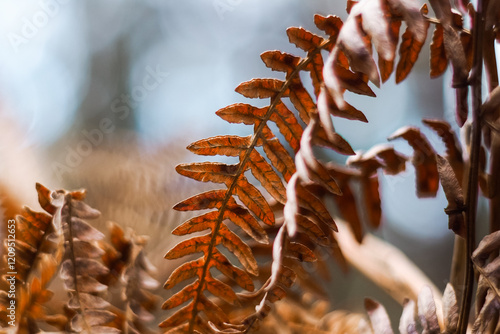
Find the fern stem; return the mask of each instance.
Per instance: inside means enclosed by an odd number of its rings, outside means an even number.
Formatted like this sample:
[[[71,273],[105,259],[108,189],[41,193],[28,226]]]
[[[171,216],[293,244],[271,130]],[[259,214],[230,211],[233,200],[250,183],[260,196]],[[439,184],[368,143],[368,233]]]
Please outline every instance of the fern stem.
[[[193,333],[195,324],[196,317],[198,312],[196,306],[204,288],[204,283],[212,256],[213,256],[213,250],[216,246],[215,242],[222,224],[224,212],[230,199],[232,198],[234,190],[237,184],[238,177],[245,171],[245,166],[250,157],[252,151],[256,145],[264,128],[278,105],[285,92],[291,84],[293,78],[297,76],[312,60],[314,55],[329,47],[336,37],[334,36],[325,41],[315,49],[309,52],[306,57],[302,59],[296,67],[287,77],[281,89],[275,96],[271,98],[271,103],[266,114],[262,119],[256,128],[250,144],[240,161],[239,165],[232,182],[228,187],[225,197],[222,202],[217,219],[216,225],[213,231],[209,246],[207,250],[202,272],[199,279],[199,283],[193,303],[192,315],[189,324],[188,333]]]
[[[495,54],[495,34],[493,29],[489,28],[485,32],[485,37],[484,51],[486,76],[488,81],[488,86],[490,94],[499,84],[498,69]],[[488,183],[488,188],[492,187],[493,189],[488,192],[494,194],[492,198],[490,198],[490,234],[500,229],[500,193],[499,189],[500,185],[499,181],[494,181]],[[491,134],[490,163],[490,172],[497,171],[500,167],[500,157],[498,152],[500,152],[499,137],[499,131],[495,124],[489,124],[490,128],[493,130]]]
[[[470,160],[470,167],[469,171],[465,213],[467,230],[466,241],[466,266],[465,289],[461,304],[458,332],[465,334],[467,330],[469,314],[472,300],[474,281],[474,267],[471,259],[475,246],[475,230],[477,209],[478,195],[479,156],[481,144],[481,119],[480,110],[482,102],[482,77],[483,55],[484,17],[484,9],[487,5],[487,0],[478,0],[477,9],[474,20],[474,26],[473,30],[474,36],[474,61],[470,79],[470,84],[472,88],[472,134]]]
[[[70,259],[72,263],[72,273],[74,281],[75,297],[76,295],[78,305],[80,306],[80,313],[84,324],[84,328],[91,334],[91,329],[86,320],[85,311],[82,305],[79,293],[79,289],[77,277],[76,259],[75,257],[73,237],[73,228],[71,220],[72,214],[72,208],[71,203],[72,199],[71,194],[66,194],[65,197],[65,201],[64,201],[67,206],[68,210],[66,222],[68,226],[68,231],[69,253]]]

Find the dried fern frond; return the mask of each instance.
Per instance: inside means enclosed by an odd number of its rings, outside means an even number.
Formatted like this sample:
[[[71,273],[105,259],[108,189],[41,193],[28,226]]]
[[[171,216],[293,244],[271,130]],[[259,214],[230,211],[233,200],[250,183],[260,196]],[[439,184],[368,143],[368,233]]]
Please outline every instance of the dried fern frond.
[[[164,252],[176,241],[175,236],[165,235],[165,231],[171,231],[182,217],[180,213],[171,210],[172,206],[179,201],[179,197],[188,197],[193,181],[182,178],[171,172],[178,163],[185,160],[186,153],[184,147],[180,147],[179,140],[172,141],[167,146],[154,149],[143,147],[134,135],[120,133],[119,138],[113,141],[102,143],[99,147],[95,147],[91,155],[85,158],[80,165],[71,170],[71,174],[65,174],[65,180],[64,187],[70,189],[81,186],[87,190],[86,202],[91,206],[98,207],[101,214],[100,218],[94,220],[92,225],[107,235],[107,221],[117,221],[122,227],[130,227],[138,235],[149,235],[151,238],[145,249],[151,261],[159,270],[158,277],[164,277],[170,273],[169,266],[160,266],[164,261]],[[161,296],[167,295],[162,291]]]
[[[368,79],[379,85],[378,71],[371,57],[371,38],[380,55],[380,67],[385,69],[382,79],[386,80],[392,71],[400,23],[404,20],[408,25],[407,35],[417,44],[423,44],[428,25],[418,9],[412,2],[394,1],[362,1],[354,5],[350,16],[344,25],[338,17],[315,16],[315,24],[329,35],[327,39],[301,28],[288,28],[287,33],[290,41],[308,54],[303,58],[277,51],[264,52],[261,57],[265,64],[273,70],[286,73],[286,80],[268,79],[254,79],[239,85],[235,90],[248,98],[271,98],[270,105],[261,109],[247,104],[235,104],[219,110],[217,114],[229,122],[254,125],[254,135],[246,137],[221,136],[200,140],[187,147],[196,154],[239,157],[239,163],[232,165],[212,162],[177,165],[177,170],[180,174],[200,181],[226,184],[227,190],[214,190],[194,196],[176,205],[175,209],[185,211],[211,209],[215,210],[189,220],[174,230],[174,234],[185,235],[210,229],[210,233],[183,241],[167,253],[166,258],[177,258],[203,251],[203,257],[180,266],[167,281],[166,287],[171,288],[182,280],[195,277],[195,281],[168,300],[163,307],[170,309],[191,300],[186,306],[162,323],[161,327],[190,332],[202,328],[200,324],[210,321],[216,326],[229,326],[229,319],[220,312],[205,312],[210,302],[201,294],[205,290],[230,303],[235,303],[238,299],[231,288],[213,283],[210,268],[217,267],[213,258],[220,253],[218,245],[222,244],[239,259],[247,273],[257,275],[258,265],[248,246],[227,229],[224,219],[231,220],[256,241],[266,242],[268,238],[254,216],[265,224],[273,225],[274,216],[266,199],[246,178],[245,171],[249,170],[271,197],[284,205],[285,223],[276,235],[273,252],[274,262],[270,281],[264,287],[267,293],[252,317],[267,313],[266,304],[269,299],[277,300],[273,293],[281,280],[283,270],[282,259],[292,253],[289,239],[295,235],[304,219],[318,227],[329,240],[335,240],[336,225],[321,199],[325,192],[340,195],[341,189],[328,169],[314,155],[312,146],[323,146],[348,155],[354,153],[348,142],[336,132],[330,115],[365,121],[364,114],[342,100],[345,89],[360,94],[375,96],[368,84]],[[380,219],[380,200],[378,196],[378,180],[366,159],[358,161],[370,225],[378,226]],[[403,157],[388,149],[380,153],[380,160],[388,159],[381,166],[387,166],[389,160],[393,158],[392,173],[404,169]],[[400,78],[409,72],[419,51],[410,47],[409,56],[402,56],[398,70]],[[267,125],[269,121],[275,123],[288,145],[296,153],[294,165],[292,157]],[[317,103],[306,90],[298,73],[309,70]],[[246,283],[239,286],[250,291],[254,289],[250,276],[239,270]],[[299,117],[307,126],[305,130],[284,101],[288,97]],[[324,64],[321,50],[331,51],[327,64]],[[361,225],[354,220],[359,241],[362,237]],[[306,246],[301,245],[301,254],[312,253]],[[369,17],[374,8],[381,16]],[[391,32],[389,39],[384,34],[386,30]],[[236,194],[243,207],[233,198]],[[258,150],[261,146],[265,157]],[[286,192],[282,179],[287,183]],[[234,272],[241,269],[232,266]],[[367,56],[360,60],[359,54]]]
[[[402,334],[411,334],[424,333],[422,334],[456,333],[458,322],[458,307],[455,292],[449,283],[445,290],[442,302],[444,321],[441,321],[441,310],[437,305],[431,290],[429,287],[424,287],[419,294],[417,301],[409,300],[405,301],[403,310],[399,324],[399,332]],[[365,307],[367,311],[374,334],[389,334],[393,332],[390,320],[384,307],[376,301],[367,298],[365,301]],[[417,320],[414,318],[417,312]]]
[[[112,222],[108,222],[108,227],[110,234],[110,245],[101,241],[101,245],[105,252],[102,256],[103,263],[109,268],[109,273],[98,278],[100,282],[107,284],[111,287],[117,287],[121,292],[119,300],[113,304],[117,305],[112,310],[118,316],[114,323],[123,333],[146,333],[150,332],[146,323],[153,321],[154,317],[151,313],[157,308],[158,297],[149,291],[158,288],[159,284],[152,276],[156,272],[156,268],[150,263],[144,252],[144,247],[147,242],[147,238],[143,236],[136,236],[129,230],[127,234],[117,223]]]
[[[500,309],[500,282],[499,259],[498,254],[500,250],[500,230],[484,237],[473,254],[473,260],[475,267],[479,274],[478,288],[476,294],[476,318],[472,330],[473,333],[497,333],[500,329],[500,323],[499,319]]]
[[[379,169],[392,176],[404,170],[408,159],[389,146],[379,146],[348,160],[348,168],[325,164],[315,157],[315,146],[330,148],[341,154],[354,155],[351,145],[336,131],[331,115],[366,122],[364,114],[343,100],[345,91],[374,97],[369,81],[378,86],[395,71],[396,82],[404,81],[413,67],[424,44],[431,21],[439,25],[433,45],[431,71],[433,76],[442,72],[448,60],[452,63],[458,104],[457,117],[462,125],[468,114],[463,104],[466,99],[469,53],[465,51],[468,33],[463,27],[460,14],[453,14],[447,1],[430,1],[438,18],[429,18],[426,4],[420,10],[414,0],[362,0],[348,2],[349,15],[344,24],[335,16],[315,16],[315,25],[329,35],[327,39],[301,28],[287,29],[288,39],[307,54],[303,58],[278,51],[266,51],[261,57],[265,64],[273,70],[286,73],[285,80],[271,79],[254,79],[239,85],[236,91],[249,98],[270,98],[269,107],[257,108],[247,104],[235,104],[219,110],[217,114],[228,122],[254,125],[254,134],[248,137],[220,136],[199,140],[187,148],[200,155],[222,155],[240,158],[237,164],[209,162],[178,165],[177,172],[199,181],[225,184],[227,189],[214,190],[194,196],[176,205],[175,209],[183,211],[216,209],[189,220],[174,230],[174,234],[183,235],[210,230],[207,234],[182,241],[167,253],[166,258],[177,258],[202,252],[203,256],[176,269],[164,287],[171,288],[182,280],[195,278],[195,281],[170,298],[163,306],[168,309],[187,304],[160,325],[175,332],[192,332],[199,330],[230,332],[247,332],[260,319],[270,312],[269,302],[280,299],[293,278],[284,262],[286,257],[313,258],[314,254],[304,241],[297,242],[293,238],[298,235],[327,240],[330,245],[335,244],[336,224],[322,200],[325,194],[333,194],[340,212],[352,226],[358,241],[363,239],[363,225],[358,212],[365,210],[366,225],[377,227],[381,220],[381,204],[378,175]],[[446,145],[450,168],[441,160],[420,130],[414,127],[405,127],[389,138],[403,138],[414,148],[412,162],[416,171],[417,195],[421,197],[436,196],[440,178],[450,203],[446,212],[450,215],[450,227],[461,236],[463,212],[456,180],[450,177],[451,169],[459,179],[467,167],[449,124],[429,119],[426,124],[436,131]],[[230,220],[255,241],[266,243],[269,239],[260,223],[273,225],[275,219],[268,200],[244,175],[249,169],[262,188],[276,201],[284,205],[284,222],[275,233],[271,277],[256,291],[250,274],[258,275],[258,264],[248,245],[228,228],[225,222]],[[202,294],[206,290],[219,299],[236,305],[243,298],[264,294],[255,312],[240,323],[234,323],[219,309],[208,313],[211,301]],[[215,280],[210,269],[214,267],[229,277],[238,273],[238,286],[250,292],[237,295],[231,287],[211,282]],[[223,268],[214,258],[222,254],[218,245],[225,245],[226,251],[236,256],[246,271],[232,265]],[[304,70],[310,72],[314,96],[306,90],[299,74]],[[351,182],[359,182],[362,199],[356,199],[351,188]],[[285,140],[281,142],[272,132],[269,122],[274,122]],[[400,42],[399,33],[403,21],[407,27]],[[325,63],[321,50],[331,51]],[[374,49],[378,54],[378,65],[372,54]],[[396,50],[399,50],[399,62],[395,66]],[[286,146],[296,154],[289,154]],[[307,125],[303,129],[300,120]]]
[[[71,192],[63,191],[56,192],[58,196],[64,200],[61,210],[61,224],[60,229],[64,237],[65,254],[61,266],[60,276],[63,281],[70,298],[66,305],[72,314],[69,327],[73,331],[84,333],[120,333],[118,329],[108,326],[116,316],[106,309],[110,305],[106,299],[107,286],[97,281],[96,278],[109,272],[109,269],[98,260],[104,253],[97,242],[105,236],[86,222],[84,219],[95,219],[101,214],[83,202],[85,190]]]
[[[231,165],[211,162],[178,165],[177,170],[180,174],[200,181],[226,184],[227,190],[214,190],[197,195],[176,205],[175,209],[185,211],[211,209],[215,210],[189,220],[174,230],[174,234],[183,235],[210,229],[211,233],[183,241],[167,253],[166,258],[175,258],[203,251],[203,257],[185,264],[174,271],[165,285],[168,289],[186,278],[197,277],[196,281],[169,299],[163,306],[167,309],[175,307],[191,299],[190,303],[161,324],[165,328],[175,327],[190,332],[196,329],[207,330],[201,324],[210,321],[219,327],[230,320],[217,308],[213,307],[211,301],[202,295],[204,289],[229,303],[236,303],[238,298],[234,291],[212,276],[209,269],[214,266],[225,275],[234,279],[241,288],[251,292],[255,289],[250,274],[257,275],[258,265],[249,247],[235,234],[229,230],[224,220],[230,220],[257,242],[268,243],[268,237],[258,221],[273,226],[275,219],[268,201],[257,188],[246,179],[245,171],[249,170],[270,196],[279,203],[285,204],[287,196],[283,181],[289,182],[296,169],[292,157],[283,144],[272,132],[267,122],[275,123],[290,148],[297,153],[302,140],[311,140],[310,136],[303,137],[303,130],[297,118],[284,102],[284,98],[289,98],[301,119],[307,124],[317,117],[316,104],[302,83],[298,73],[303,70],[310,71],[316,94],[321,90],[323,60],[320,52],[324,49],[329,50],[336,39],[341,22],[339,18],[331,16],[327,18],[317,16],[316,23],[332,35],[326,39],[300,28],[289,28],[287,33],[291,42],[307,52],[307,56],[302,58],[276,51],[265,52],[261,57],[265,64],[274,70],[286,72],[286,81],[274,79],[254,79],[237,86],[236,91],[249,98],[271,98],[270,106],[262,108],[257,108],[247,104],[235,104],[219,110],[217,114],[228,122],[254,125],[254,134],[248,137],[220,136],[201,140],[189,145],[188,149],[197,154],[208,155],[225,155],[239,158],[239,163]],[[333,220],[321,200],[304,186],[298,184],[300,196],[298,213],[311,224],[325,224],[335,229]],[[339,135],[329,138],[323,128],[317,127],[316,142],[320,145],[332,148],[343,154],[353,154],[348,143]],[[338,186],[323,166],[316,162],[315,177],[323,180],[330,191],[339,194]],[[283,246],[296,256],[304,258],[301,254],[312,252],[304,245],[297,246],[285,238]],[[230,264],[217,245],[223,245],[238,258],[245,271]],[[343,114],[363,119],[360,113],[351,108],[351,113]],[[284,292],[275,291],[275,296],[283,296]],[[205,312],[205,317],[201,319],[200,314]]]
[[[53,293],[47,289],[58,268],[62,255],[61,242],[56,229],[59,208],[51,204],[50,190],[37,183],[38,200],[41,206],[46,212],[36,212],[27,207],[23,208],[23,213],[17,216],[15,223],[10,224],[9,233],[10,237],[5,238],[5,253],[3,261],[4,265],[0,293],[0,311],[2,324],[7,327],[9,311],[8,307],[15,301],[16,312],[15,316],[17,320],[12,322],[20,333],[38,328],[36,321],[47,321],[60,326],[66,321],[60,317],[48,317],[42,304],[50,300]],[[14,285],[14,289],[10,288]]]

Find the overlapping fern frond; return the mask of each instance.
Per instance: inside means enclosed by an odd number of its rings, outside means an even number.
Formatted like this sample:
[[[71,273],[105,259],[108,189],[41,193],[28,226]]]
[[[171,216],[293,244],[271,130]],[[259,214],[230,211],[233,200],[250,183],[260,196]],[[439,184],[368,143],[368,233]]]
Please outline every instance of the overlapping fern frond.
[[[85,191],[81,190],[69,192],[65,190],[51,191],[40,184],[36,184],[40,205],[46,212],[36,212],[26,207],[21,215],[18,215],[9,232],[12,238],[7,237],[4,244],[6,250],[3,263],[2,289],[0,295],[1,327],[9,329],[9,333],[38,333],[48,328],[66,332],[89,333],[110,333],[133,332],[146,321],[150,321],[152,317],[147,313],[154,309],[156,298],[146,290],[156,287],[157,282],[149,276],[151,268],[142,248],[145,242],[144,238],[119,238],[118,231],[122,231],[118,224],[113,224],[112,246],[103,242],[104,235],[85,221],[97,218],[101,213],[84,203]],[[109,303],[113,299],[107,288],[110,284],[122,286],[121,304],[125,303],[126,307]],[[61,279],[69,298],[58,297],[56,302],[48,303],[54,295],[52,282],[62,283],[56,279]]]
[[[0,309],[2,326],[8,327],[14,325],[18,328],[19,333],[31,332],[38,328],[37,321],[46,322],[61,328],[65,325],[67,319],[63,316],[48,316],[43,305],[52,298],[53,292],[48,290],[48,286],[57,270],[59,262],[62,258],[61,242],[54,224],[54,217],[59,209],[51,204],[50,190],[37,183],[38,200],[45,212],[37,212],[25,206],[22,214],[17,216],[9,235],[13,238],[8,237],[4,244],[5,250],[3,262],[4,263],[2,280],[1,284],[7,288],[0,290]],[[15,309],[14,318],[8,317],[13,314],[8,307]]]
[[[150,291],[159,287],[159,282],[152,277],[157,270],[150,262],[146,256],[144,250],[148,238],[144,236],[137,236],[131,231],[124,231],[116,222],[108,222],[108,229],[110,233],[110,244],[106,243],[100,243],[104,251],[102,258],[103,262],[110,271],[106,274],[99,277],[99,281],[106,283],[114,287],[118,287],[121,292],[120,300],[125,306],[115,307],[111,310],[118,316],[112,323],[124,333],[151,333],[148,324],[154,319],[153,312],[157,308],[158,298]]]
[[[99,260],[104,253],[97,243],[105,235],[87,223],[84,219],[95,219],[101,214],[84,203],[85,191],[71,193],[63,192],[58,193],[63,200],[61,212],[61,224],[60,229],[64,236],[65,251],[60,274],[70,298],[66,306],[72,313],[69,327],[72,331],[88,333],[118,333],[120,331],[107,325],[116,317],[113,313],[107,310],[110,304],[106,299],[107,285],[98,282],[95,278],[108,273],[109,269]]]
[[[231,325],[230,320],[214,302],[205,295],[205,291],[226,302],[238,304],[240,298],[232,288],[218,280],[211,268],[216,268],[224,275],[236,281],[241,288],[251,292],[255,289],[251,276],[258,273],[258,264],[249,247],[238,235],[229,229],[227,222],[231,221],[257,242],[267,242],[268,238],[261,224],[274,225],[274,215],[266,198],[259,189],[248,181],[246,171],[250,171],[263,189],[276,201],[283,204],[285,222],[276,234],[273,253],[274,260],[271,278],[262,288],[265,293],[256,313],[245,320],[244,326],[267,313],[267,302],[275,301],[277,288],[283,285],[283,272],[290,279],[290,269],[283,265],[283,258],[292,256],[300,260],[307,258],[314,261],[314,253],[304,245],[291,240],[298,231],[322,231],[315,237],[327,240],[327,246],[335,241],[336,224],[321,199],[326,192],[335,195],[341,204],[342,190],[352,197],[349,184],[352,177],[361,182],[364,200],[360,207],[366,206],[371,227],[380,224],[380,203],[377,172],[378,166],[393,174],[405,169],[405,158],[389,147],[381,148],[370,156],[360,157],[350,161],[355,168],[345,170],[324,164],[315,157],[313,146],[330,148],[341,154],[354,155],[351,145],[335,130],[331,115],[366,122],[364,114],[346,102],[342,96],[346,90],[359,94],[375,96],[368,84],[369,80],[379,86],[379,69],[384,82],[393,72],[401,22],[405,21],[408,27],[400,47],[400,57],[395,76],[399,82],[406,77],[415,63],[426,36],[428,24],[412,1],[394,1],[351,1],[350,16],[344,24],[338,17],[316,15],[314,20],[317,27],[328,35],[327,39],[301,28],[290,28],[286,31],[290,41],[307,54],[301,57],[277,51],[266,51],[260,56],[265,64],[273,70],[286,73],[285,81],[274,79],[254,79],[239,85],[235,90],[247,98],[270,98],[270,106],[259,108],[246,104],[234,104],[217,111],[217,115],[232,123],[242,123],[254,126],[254,134],[248,137],[230,136],[219,136],[201,140],[189,145],[188,149],[197,154],[238,157],[238,164],[228,164],[213,162],[182,164],[177,167],[178,173],[199,181],[225,184],[225,189],[209,191],[192,197],[176,205],[173,209],[185,211],[216,209],[187,221],[174,230],[174,234],[185,235],[210,229],[210,233],[183,240],[165,255],[169,260],[203,252],[202,257],[177,267],[164,286],[169,289],[186,279],[196,279],[164,303],[165,310],[186,304],[160,325],[175,332],[214,331],[218,328],[235,331],[241,330],[239,325]],[[344,210],[355,230],[359,241],[362,237],[362,226],[357,215],[357,204],[352,204],[352,210]],[[314,90],[314,97],[306,90],[299,73],[308,70]],[[236,256],[244,269],[230,263],[224,254],[229,252]],[[379,67],[375,64],[371,55],[372,42],[379,54]],[[280,139],[271,132],[270,121],[278,128],[284,139]],[[322,53],[323,50],[331,52],[325,65]],[[287,151],[293,150],[295,157]]]
[[[184,235],[210,229],[210,233],[184,240],[168,252],[166,258],[172,259],[200,252],[204,252],[201,258],[184,264],[175,270],[165,284],[165,288],[170,288],[183,280],[196,277],[195,281],[170,298],[163,307],[168,310],[189,301],[187,305],[169,317],[161,326],[191,332],[195,330],[207,331],[208,321],[219,327],[230,321],[217,306],[204,295],[204,290],[227,302],[237,304],[239,299],[234,290],[215,277],[210,269],[214,268],[235,281],[241,288],[251,292],[255,289],[251,275],[258,275],[258,264],[248,245],[235,233],[228,228],[227,221],[231,221],[255,241],[267,243],[269,238],[261,224],[274,225],[275,219],[268,200],[259,189],[248,181],[246,171],[250,172],[270,196],[279,203],[285,204],[288,200],[284,182],[289,182],[296,169],[290,150],[297,152],[304,137],[301,121],[307,124],[317,119],[316,103],[304,86],[299,75],[300,71],[309,71],[317,95],[321,89],[323,61],[322,50],[330,50],[333,46],[342,23],[339,18],[316,16],[315,23],[331,36],[327,39],[300,28],[290,28],[287,33],[291,42],[308,53],[304,58],[276,51],[264,52],[261,57],[265,64],[273,70],[286,72],[285,81],[274,79],[254,79],[237,87],[236,91],[249,98],[270,98],[270,105],[261,109],[247,104],[235,104],[221,109],[216,114],[232,123],[242,123],[254,126],[254,134],[248,137],[220,136],[201,140],[189,145],[188,149],[197,154],[239,157],[239,162],[232,165],[210,162],[178,165],[177,171],[181,174],[200,181],[226,184],[226,189],[209,191],[195,196],[176,205],[174,209],[187,211],[209,209],[216,209],[187,221],[174,230],[173,234]],[[299,213],[302,226],[310,226],[309,231],[318,231],[323,236],[326,231],[332,239],[331,231],[337,228],[323,202],[305,186],[300,186]],[[348,143],[338,134],[329,138],[323,128],[318,128],[317,143],[345,154],[354,153]],[[288,255],[301,260],[315,260],[312,251],[300,243],[290,242],[284,237],[282,244]],[[330,192],[340,194],[339,188],[324,166],[318,163],[314,178],[322,181]],[[230,263],[224,253],[229,252],[236,256],[245,270]],[[353,108],[342,114],[351,117],[365,119],[360,112]],[[274,123],[282,134],[285,144],[272,132],[269,122]],[[293,272],[281,265],[279,271],[291,274],[285,285],[290,285],[294,278]],[[274,288],[272,301],[280,299],[284,295]],[[287,99],[296,110],[299,118],[289,109]]]

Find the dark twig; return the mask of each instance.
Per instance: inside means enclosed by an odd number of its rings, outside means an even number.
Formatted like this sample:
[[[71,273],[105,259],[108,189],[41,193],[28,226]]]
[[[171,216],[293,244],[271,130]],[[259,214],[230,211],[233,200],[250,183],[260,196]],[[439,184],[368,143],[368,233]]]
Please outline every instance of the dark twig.
[[[467,330],[469,314],[472,300],[474,280],[474,270],[471,257],[475,247],[475,231],[477,207],[479,160],[480,156],[481,134],[481,119],[480,110],[482,102],[481,90],[482,78],[483,52],[484,22],[484,9],[487,4],[487,0],[478,0],[477,10],[475,15],[473,32],[474,48],[474,62],[469,82],[472,90],[472,136],[470,152],[470,167],[469,171],[465,214],[466,218],[467,231],[466,240],[466,266],[465,289],[461,304],[458,332],[465,334]]]

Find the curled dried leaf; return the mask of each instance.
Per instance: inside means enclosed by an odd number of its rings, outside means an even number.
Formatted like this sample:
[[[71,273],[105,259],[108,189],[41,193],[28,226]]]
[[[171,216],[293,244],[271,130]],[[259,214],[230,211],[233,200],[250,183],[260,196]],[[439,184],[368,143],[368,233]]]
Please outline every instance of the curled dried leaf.
[[[372,56],[371,48],[372,48],[370,39],[363,30],[362,25],[363,18],[361,18],[361,7],[358,5],[353,8],[353,11],[344,24],[340,32],[337,43],[339,47],[349,59],[349,63],[353,71],[366,74],[373,83],[378,87],[380,86],[380,79],[377,67]]]
[[[416,324],[415,319],[415,302],[412,300],[406,299],[403,304],[403,312],[400,319],[399,325],[399,329],[401,334],[416,334],[418,333]]]
[[[314,22],[318,29],[322,30],[329,35],[333,43],[335,43],[339,32],[343,24],[341,19],[337,16],[330,15],[326,17],[324,17],[318,14],[314,14]]]
[[[451,284],[448,283],[444,292],[443,297],[443,312],[445,329],[446,333],[456,333],[458,326],[458,320],[459,316],[457,298],[454,289]]]
[[[392,334],[393,332],[387,312],[383,306],[377,302],[369,298],[365,298],[365,308],[368,314],[373,330],[375,334]]]
[[[418,315],[424,331],[424,333],[433,334],[438,334],[441,332],[436,312],[436,306],[432,292],[429,286],[424,286],[419,294],[418,299]]]
[[[392,140],[398,138],[402,138],[406,140],[414,150],[414,154],[412,159],[412,163],[415,167],[416,173],[417,195],[420,197],[426,197],[435,196],[437,192],[439,184],[439,176],[437,168],[435,154],[434,150],[425,136],[421,133],[419,129],[414,127],[402,127],[387,139]]]
[[[463,167],[463,163],[462,150],[456,135],[448,122],[441,120],[425,119],[421,121],[435,131],[442,140],[446,147],[446,158],[451,165],[456,175],[458,180],[462,180]]]
[[[424,24],[425,26],[423,39],[419,36],[414,34],[410,28],[408,27],[402,36],[402,41],[399,48],[399,55],[400,55],[396,70],[396,83],[400,83],[408,76],[416,62],[423,46],[429,25],[426,21]]]
[[[449,228],[453,230],[455,233],[464,238],[466,237],[466,232],[465,219],[463,213],[465,206],[462,188],[456,177],[456,176],[447,159],[437,155],[437,163],[440,181],[449,204],[445,210],[449,217]]]
[[[430,48],[431,55],[430,60],[430,74],[431,78],[435,78],[441,75],[446,71],[448,64],[448,58],[447,58],[443,41],[443,28],[441,24],[437,24],[433,34],[432,41]]]

